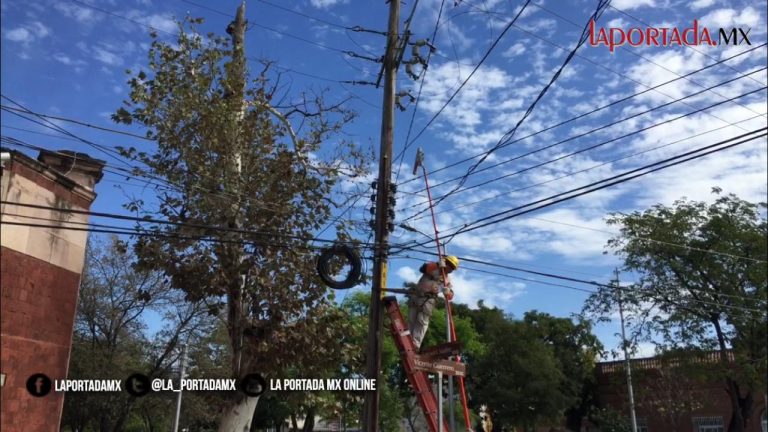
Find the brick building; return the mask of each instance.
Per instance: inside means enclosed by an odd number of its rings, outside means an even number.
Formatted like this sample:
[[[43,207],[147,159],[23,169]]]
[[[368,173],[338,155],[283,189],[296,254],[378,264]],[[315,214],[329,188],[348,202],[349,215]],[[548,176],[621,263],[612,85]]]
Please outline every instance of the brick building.
[[[53,379],[66,379],[81,274],[84,263],[87,232],[58,228],[72,222],[87,222],[87,215],[60,212],[11,204],[18,203],[66,209],[88,210],[96,196],[94,186],[101,178],[104,163],[81,153],[65,152],[41,152],[37,160],[18,152],[3,150],[3,163],[0,194],[2,198],[0,222],[0,361],[0,430],[18,432],[58,431],[63,405],[63,394],[52,392],[43,397],[34,397],[27,390],[27,379],[34,374],[41,373]],[[19,226],[13,223],[46,225],[42,227]]]
[[[688,359],[688,372],[684,372],[676,360],[663,360],[659,358],[647,358],[635,359],[630,362],[630,368],[633,378],[633,385],[638,432],[726,432],[731,416],[731,405],[724,381],[715,377],[707,365],[719,361],[717,352],[712,352],[701,358],[694,360]],[[598,395],[600,406],[621,412],[624,417],[629,418],[628,399],[624,361],[603,362],[597,365]],[[757,389],[754,394],[753,413],[747,425],[746,432],[768,432],[766,421],[766,389]],[[691,369],[696,376],[691,376]]]

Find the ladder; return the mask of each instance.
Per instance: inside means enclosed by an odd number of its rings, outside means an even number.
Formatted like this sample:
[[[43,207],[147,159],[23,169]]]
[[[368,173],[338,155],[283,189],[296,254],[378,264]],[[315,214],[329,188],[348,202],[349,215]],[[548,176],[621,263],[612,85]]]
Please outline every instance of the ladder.
[[[437,401],[426,373],[415,368],[414,360],[416,355],[414,343],[395,297],[389,296],[383,298],[383,302],[390,319],[390,330],[395,341],[396,346],[401,354],[401,358],[408,380],[415,392],[417,399],[426,418],[430,432],[438,432],[438,410]],[[449,431],[447,423],[443,421],[442,431]]]

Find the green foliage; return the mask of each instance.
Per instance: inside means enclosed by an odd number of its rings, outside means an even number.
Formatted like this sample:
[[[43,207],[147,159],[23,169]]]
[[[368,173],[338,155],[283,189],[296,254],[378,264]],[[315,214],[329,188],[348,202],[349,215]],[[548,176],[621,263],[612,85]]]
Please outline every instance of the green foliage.
[[[619,412],[609,408],[602,408],[600,409],[596,409],[591,412],[590,420],[598,426],[601,432],[631,432],[631,428],[630,421]]]
[[[766,203],[749,203],[732,194],[722,195],[720,189],[713,188],[716,198],[713,203],[678,200],[670,207],[657,205],[643,212],[613,215],[608,223],[621,226],[620,234],[609,241],[608,246],[624,259],[624,269],[641,275],[637,285],[620,290],[628,312],[628,323],[634,340],[661,338],[662,349],[694,349],[720,352],[719,369],[716,375],[725,378],[732,397],[733,421],[729,429],[741,430],[751,411],[751,393],[766,388],[768,354],[766,348],[768,268],[765,263],[768,257]],[[584,311],[605,320],[617,308],[617,289],[602,289],[588,300]],[[730,365],[725,353],[732,349],[736,362]]]

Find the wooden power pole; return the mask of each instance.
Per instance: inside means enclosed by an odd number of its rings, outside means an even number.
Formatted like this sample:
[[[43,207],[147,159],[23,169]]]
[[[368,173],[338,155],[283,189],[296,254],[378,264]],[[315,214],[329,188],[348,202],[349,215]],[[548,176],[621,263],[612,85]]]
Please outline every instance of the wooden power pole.
[[[363,419],[363,430],[367,432],[379,432],[379,396],[381,365],[381,351],[383,339],[383,306],[381,299],[386,285],[388,242],[387,212],[391,178],[394,128],[395,82],[396,77],[400,4],[400,0],[389,0],[390,5],[386,51],[383,61],[384,75],[384,89],[379,168],[376,201],[373,275],[369,313],[369,322],[366,378],[377,380],[376,391],[367,392],[365,396]]]

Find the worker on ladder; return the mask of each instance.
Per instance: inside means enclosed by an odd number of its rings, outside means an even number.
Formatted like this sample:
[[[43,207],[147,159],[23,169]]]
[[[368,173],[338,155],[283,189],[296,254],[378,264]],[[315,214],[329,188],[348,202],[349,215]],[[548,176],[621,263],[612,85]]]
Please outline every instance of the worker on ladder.
[[[439,263],[431,262],[424,263],[419,269],[422,275],[415,288],[410,292],[408,301],[409,311],[409,329],[416,349],[418,351],[429,326],[430,319],[439,293],[442,286],[447,302],[453,298],[453,293],[450,281],[446,276],[458,268],[460,262],[456,256],[445,256]]]

